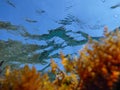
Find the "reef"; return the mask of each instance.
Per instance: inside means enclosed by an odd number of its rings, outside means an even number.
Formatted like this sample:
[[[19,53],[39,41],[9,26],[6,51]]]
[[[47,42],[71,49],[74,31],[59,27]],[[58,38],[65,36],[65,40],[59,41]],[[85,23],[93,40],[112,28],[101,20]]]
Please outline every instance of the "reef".
[[[94,40],[91,38],[89,38],[89,41],[85,44],[83,48],[80,52],[80,56],[78,57],[71,57],[70,54],[67,58],[63,53],[60,53],[61,61],[62,66],[63,64],[64,70],[61,70],[57,64],[54,60],[51,60],[50,66],[51,64],[51,69],[50,73],[51,73],[55,76],[53,80],[50,80],[50,76],[46,73],[42,74],[42,72],[38,72],[35,68],[36,67],[29,68],[29,66],[27,65],[22,68],[11,70],[9,66],[6,66],[6,69],[3,76],[2,74],[0,77],[0,90],[119,90],[120,88],[120,42],[120,33],[119,28],[117,29],[113,32],[109,32],[107,31],[108,29],[109,28],[105,27],[104,37],[100,38],[99,41]]]

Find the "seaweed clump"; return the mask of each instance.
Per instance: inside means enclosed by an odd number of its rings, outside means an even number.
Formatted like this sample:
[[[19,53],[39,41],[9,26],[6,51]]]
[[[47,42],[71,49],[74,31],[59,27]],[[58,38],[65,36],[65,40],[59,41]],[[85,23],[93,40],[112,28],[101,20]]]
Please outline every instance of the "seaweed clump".
[[[107,28],[105,28],[105,33],[104,37],[97,41],[90,39],[89,41],[80,52],[80,54],[79,58],[77,58],[65,57],[63,53],[60,54],[61,58],[61,62],[64,67],[64,70],[61,70],[58,66],[54,61],[55,60],[51,60],[51,73],[55,75],[55,79],[54,80],[50,80],[50,77],[46,74],[40,74],[40,72],[37,72],[35,68],[33,67],[32,69],[27,66],[27,65],[23,68],[15,70],[10,70],[10,66],[6,67],[6,71],[4,76],[0,76],[0,90],[120,90],[120,44],[120,32],[118,28],[115,32],[107,32]]]
[[[0,90],[37,90],[41,88],[39,87],[41,83],[41,80],[40,75],[36,70],[34,67],[31,69],[26,65],[23,69],[10,71],[10,67],[8,66],[7,68],[6,66],[6,70],[5,77],[2,78],[0,82],[1,82],[0,85]]]
[[[78,73],[80,78],[80,82],[79,86],[81,90],[111,90],[115,90],[114,87],[117,90],[120,90],[120,88],[116,88],[117,87],[116,84],[117,83],[119,82],[120,74],[120,32],[117,28],[115,32],[107,32],[107,27],[105,27],[105,33],[104,37],[99,40],[99,42],[97,41],[93,41],[93,40],[88,42],[88,43],[84,48],[84,49],[80,51],[80,58],[79,56],[77,67],[78,65]]]

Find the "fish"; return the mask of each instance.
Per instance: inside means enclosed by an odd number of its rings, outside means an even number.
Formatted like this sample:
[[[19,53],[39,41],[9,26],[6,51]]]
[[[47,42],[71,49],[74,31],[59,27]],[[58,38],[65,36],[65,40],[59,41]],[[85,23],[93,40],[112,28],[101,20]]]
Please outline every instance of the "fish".
[[[109,8],[114,9],[120,7],[120,3],[115,5],[114,5]]]
[[[17,7],[9,0],[5,1],[11,6],[15,8]]]
[[[32,19],[27,18],[24,20],[30,23],[37,23],[37,21],[36,20],[32,20]]]

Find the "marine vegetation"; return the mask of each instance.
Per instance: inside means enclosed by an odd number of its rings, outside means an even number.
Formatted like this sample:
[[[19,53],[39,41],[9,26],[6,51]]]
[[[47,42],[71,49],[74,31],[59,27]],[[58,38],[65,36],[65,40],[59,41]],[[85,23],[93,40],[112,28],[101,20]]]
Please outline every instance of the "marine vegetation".
[[[120,49],[120,32],[117,28],[115,32],[108,33],[107,31],[107,27],[105,27],[105,33],[104,37],[99,40],[99,42],[97,41],[90,41],[85,45],[84,49],[80,51],[80,57],[79,57],[77,65],[78,67],[77,71],[80,78],[79,86],[81,90],[111,90],[115,90],[114,88],[117,88],[116,83],[120,82]],[[120,88],[119,86],[116,90],[119,90]]]
[[[90,37],[89,40],[80,52],[80,56],[78,58],[69,56],[67,57],[62,53],[60,53],[61,60],[61,64],[64,66],[64,70],[61,70],[55,62],[54,60],[51,60],[51,71],[49,71],[55,75],[55,79],[54,80],[50,80],[50,77],[46,74],[48,73],[42,74],[42,72],[37,72],[35,68],[36,67],[29,68],[29,66],[27,65],[22,68],[11,70],[9,66],[6,66],[6,70],[4,74],[0,76],[0,90],[120,90],[120,41],[120,33],[119,29],[115,29],[117,30],[113,32],[109,32],[108,33],[107,28],[106,26],[105,29],[104,37],[100,38],[99,41],[93,40]]]

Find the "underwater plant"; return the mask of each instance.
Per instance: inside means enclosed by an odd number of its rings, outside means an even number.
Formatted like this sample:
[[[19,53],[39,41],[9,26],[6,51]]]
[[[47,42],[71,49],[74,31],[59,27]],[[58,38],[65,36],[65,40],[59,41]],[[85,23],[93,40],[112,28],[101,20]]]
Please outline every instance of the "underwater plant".
[[[107,27],[105,27],[105,33],[104,37],[99,40],[99,42],[97,41],[92,40],[88,42],[85,46],[83,50],[80,51],[80,56],[78,60],[77,67],[78,65],[78,71],[77,69],[80,78],[80,82],[79,86],[81,90],[114,90],[114,89],[116,86],[115,82],[116,83],[119,82],[120,76],[120,41],[120,33],[119,29],[116,29],[116,31],[111,33],[107,32]],[[119,88],[120,90],[120,87]]]
[[[10,67],[7,67],[6,70],[5,76],[3,80],[2,80],[0,84],[1,84],[0,90],[39,90],[40,87],[39,87],[41,83],[40,73],[38,73],[34,67],[31,69],[26,65],[23,69],[10,71]]]
[[[120,90],[120,41],[120,33],[119,29],[115,29],[117,30],[113,32],[107,32],[108,28],[106,26],[105,29],[104,37],[102,38],[98,41],[93,40],[90,38],[88,42],[80,52],[80,55],[77,59],[76,57],[72,58],[71,56],[65,57],[66,56],[62,53],[60,53],[61,58],[61,62],[64,68],[64,70],[61,70],[55,62],[54,60],[51,60],[51,71],[49,71],[55,75],[55,76],[54,80],[50,80],[50,77],[46,74],[48,73],[43,74],[39,74],[42,72],[38,72],[37,73],[36,68],[29,68],[29,66],[27,65],[22,68],[12,70],[11,71],[9,66],[6,67],[6,71],[4,75],[2,76],[0,76],[0,90]]]

